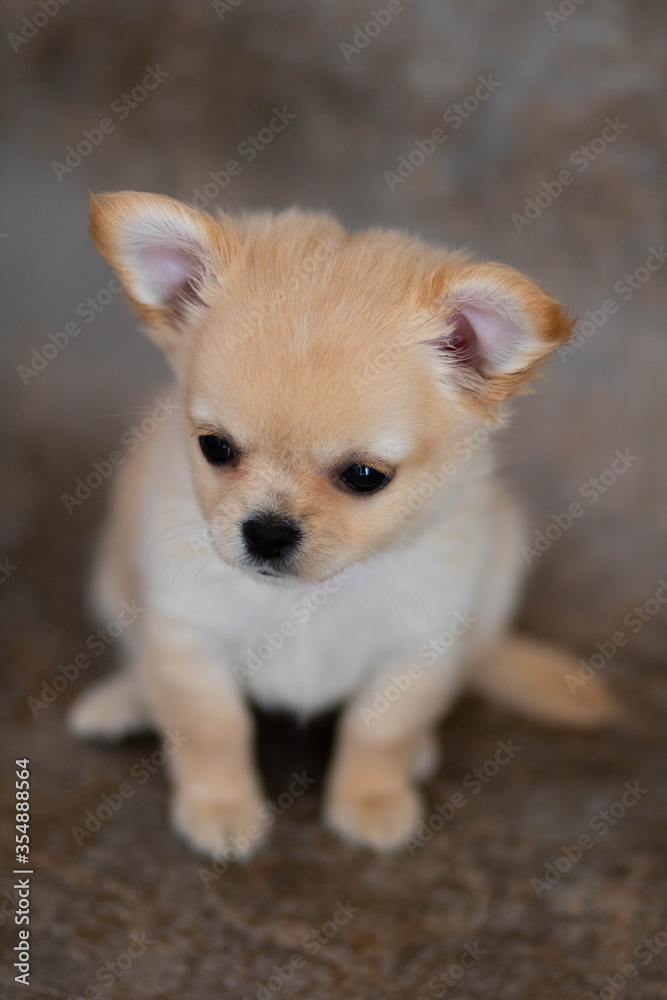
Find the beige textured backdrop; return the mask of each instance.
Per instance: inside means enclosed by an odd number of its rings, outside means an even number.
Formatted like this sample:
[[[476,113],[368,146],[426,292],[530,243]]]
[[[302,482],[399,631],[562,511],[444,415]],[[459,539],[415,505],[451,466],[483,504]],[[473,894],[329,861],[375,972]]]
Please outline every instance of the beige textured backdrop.
[[[554,589],[548,609],[534,609],[542,628],[561,630],[553,615],[567,615],[573,639],[585,644],[607,635],[627,605],[650,598],[665,567],[666,350],[664,317],[666,266],[625,299],[613,287],[635,271],[665,237],[665,78],[667,10],[662,3],[589,0],[578,5],[520,2],[459,3],[407,2],[373,38],[364,31],[371,8],[355,3],[249,0],[221,6],[162,2],[66,5],[28,41],[7,41],[4,59],[6,120],[2,224],[3,394],[13,432],[48,421],[73,433],[117,434],[105,415],[135,409],[150,396],[162,363],[136,332],[136,321],[118,295],[44,371],[24,385],[16,367],[77,315],[78,304],[106,287],[108,272],[86,242],[86,189],[145,188],[190,200],[218,172],[233,158],[243,167],[208,207],[305,205],[330,208],[355,229],[372,223],[404,228],[523,267],[584,317],[611,298],[619,308],[576,352],[550,362],[539,396],[522,402],[509,450],[538,528],[575,499],[582,484],[609,466],[616,448],[632,447],[639,461],[535,566]],[[106,116],[115,128],[76,168],[58,178],[53,166]],[[437,127],[448,136],[413,174],[391,188],[385,176]],[[549,184],[568,168],[574,180],[519,233],[511,218]],[[274,106],[297,116],[254,160],[238,146],[270,123]],[[134,108],[109,109],[157,66],[169,75]],[[490,74],[495,91],[464,119],[454,109]],[[667,614],[633,644],[635,662],[667,635]],[[5,4],[5,33],[27,31],[20,17],[35,13],[30,2]],[[596,143],[609,117],[623,127],[612,143]]]

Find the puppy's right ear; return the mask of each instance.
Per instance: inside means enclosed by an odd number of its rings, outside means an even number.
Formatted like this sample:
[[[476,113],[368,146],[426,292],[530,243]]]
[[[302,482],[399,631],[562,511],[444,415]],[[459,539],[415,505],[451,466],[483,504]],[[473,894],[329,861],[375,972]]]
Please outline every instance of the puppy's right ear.
[[[231,223],[218,223],[207,214],[165,196],[132,192],[119,192],[90,197],[91,236],[94,244],[115,270],[135,308],[146,325],[149,335],[169,353],[177,349],[187,327],[206,306],[208,292],[217,284],[228,265],[238,237]]]

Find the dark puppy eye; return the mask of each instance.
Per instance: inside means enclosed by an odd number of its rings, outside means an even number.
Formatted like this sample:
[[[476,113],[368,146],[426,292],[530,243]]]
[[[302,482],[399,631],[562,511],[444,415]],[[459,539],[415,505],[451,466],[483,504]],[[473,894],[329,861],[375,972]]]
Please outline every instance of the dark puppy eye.
[[[218,466],[228,463],[234,458],[234,453],[229,443],[223,438],[217,435],[208,434],[210,435],[200,435],[198,439],[201,450],[208,462],[213,465]]]
[[[362,464],[355,464],[344,471],[341,477],[342,481],[351,489],[359,492],[370,493],[378,491],[388,484],[391,478],[390,476],[370,466]]]

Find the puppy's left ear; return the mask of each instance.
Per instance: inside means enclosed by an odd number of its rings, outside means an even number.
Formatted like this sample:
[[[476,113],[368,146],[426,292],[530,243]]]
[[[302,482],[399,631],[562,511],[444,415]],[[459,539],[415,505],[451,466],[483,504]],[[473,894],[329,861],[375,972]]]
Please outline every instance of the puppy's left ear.
[[[441,270],[434,278],[430,288],[431,307],[436,310],[436,336],[427,343],[434,349],[441,379],[453,388],[464,402],[490,407],[508,398],[532,375],[536,367],[556,346],[569,338],[574,322],[563,307],[520,272],[500,263],[462,264],[461,266]]]
[[[235,240],[235,232],[231,224],[220,224],[207,214],[165,196],[132,192],[118,192],[91,197],[90,214],[92,240],[97,248],[116,271],[134,307],[146,324],[148,334],[170,353],[183,338],[184,330],[206,303],[206,294],[220,279],[229,262]]]

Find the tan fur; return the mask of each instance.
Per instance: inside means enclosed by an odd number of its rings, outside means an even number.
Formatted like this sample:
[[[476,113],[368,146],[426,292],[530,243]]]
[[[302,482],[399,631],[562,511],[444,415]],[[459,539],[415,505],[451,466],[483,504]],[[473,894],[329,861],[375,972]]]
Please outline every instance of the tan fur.
[[[521,636],[507,635],[473,666],[472,686],[480,692],[507,706],[524,712],[547,723],[585,727],[595,727],[614,721],[618,716],[618,706],[599,677],[592,677],[573,694],[567,687],[567,677],[578,678],[579,665],[573,656]]]
[[[591,688],[585,711],[557,684],[566,664],[548,652],[499,637],[514,606],[518,544],[512,519],[507,522],[486,452],[471,459],[434,500],[410,506],[428,476],[444,468],[466,433],[504,421],[500,404],[528,380],[541,359],[570,333],[571,321],[558,304],[524,276],[503,264],[479,263],[400,234],[378,230],[350,236],[329,216],[296,212],[213,218],[161,196],[123,193],[91,200],[92,239],[119,274],[150,335],[164,348],[175,372],[180,414],[131,460],[121,483],[99,577],[102,605],[139,595],[150,606],[130,666],[114,687],[94,690],[74,709],[73,726],[82,735],[119,735],[150,719],[162,729],[180,728],[188,739],[174,761],[174,819],[178,829],[200,848],[223,853],[249,825],[258,825],[260,792],[252,761],[250,723],[242,693],[229,669],[221,668],[198,618],[205,613],[171,566],[180,552],[189,553],[183,525],[203,516],[209,534],[211,562],[201,571],[223,574],[215,586],[227,587],[230,609],[242,592],[258,602],[257,625],[313,587],[351,570],[352,583],[320,613],[307,635],[315,657],[332,655],[324,637],[354,599],[365,619],[370,661],[348,685],[338,750],[331,772],[326,810],[328,823],[351,838],[385,847],[395,845],[417,823],[420,803],[412,784],[430,753],[432,727],[467,682],[542,716],[587,724],[608,719],[610,703],[604,691]],[[426,671],[375,725],[362,724],[364,707],[395,664],[373,664],[372,642],[382,642],[382,616],[366,574],[381,573],[384,587],[399,589],[421,559],[425,581],[453,574],[442,595],[442,623],[462,593],[480,605],[476,624],[441,668]],[[303,538],[286,585],[302,588],[289,600],[279,585],[262,581],[245,565],[238,526],[256,510],[288,516],[303,526]],[[440,348],[455,317],[473,302],[517,334],[479,374]],[[249,692],[307,712],[318,708],[317,684],[308,696],[288,674],[277,684],[278,655]],[[371,497],[354,496],[340,481],[341,471],[359,461],[395,477],[389,486]],[[229,438],[238,459],[228,467],[214,468],[203,459],[198,440],[203,433]],[[160,574],[136,556],[159,516],[170,526],[158,538],[165,557]],[[177,295],[164,287],[172,266],[182,282]],[[184,603],[182,613],[173,612],[176,592]],[[320,682],[336,686],[329,669]],[[216,610],[209,628],[222,629]],[[411,615],[408,585],[403,613]],[[429,583],[427,601],[438,600]]]

